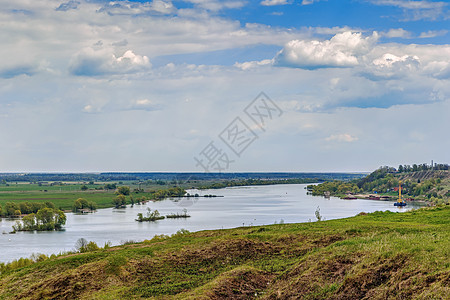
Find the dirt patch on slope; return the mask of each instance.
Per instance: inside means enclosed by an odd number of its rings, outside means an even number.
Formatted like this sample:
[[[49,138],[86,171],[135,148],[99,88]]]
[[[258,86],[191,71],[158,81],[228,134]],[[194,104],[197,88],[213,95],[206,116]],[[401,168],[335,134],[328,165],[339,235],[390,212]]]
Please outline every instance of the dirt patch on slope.
[[[250,299],[255,298],[263,292],[268,287],[274,276],[268,273],[254,269],[247,269],[239,268],[226,273],[225,273],[215,280],[212,285],[210,291],[205,295],[210,299],[216,300],[223,299]]]
[[[74,299],[79,298],[80,295],[90,291],[97,291],[105,287],[110,281],[104,271],[104,263],[95,263],[93,264],[87,264],[73,270],[67,271],[57,275],[49,277],[42,281],[37,285],[32,286],[27,290],[18,295],[17,299]]]
[[[206,247],[198,249],[187,248],[176,253],[172,253],[168,258],[167,256],[168,263],[173,263],[179,265],[192,264],[193,262],[210,261],[208,262],[219,260],[227,264],[244,260],[253,259],[266,254],[278,252],[279,248],[268,242],[264,242],[256,240],[239,238],[238,239],[223,241],[217,241]]]
[[[407,259],[405,255],[399,254],[394,257],[375,262],[368,266],[365,271],[346,278],[337,292],[334,299],[364,299],[371,291],[371,290],[387,282],[394,276],[396,272],[404,266]]]
[[[329,260],[323,261],[318,263],[313,260],[304,261],[297,265],[290,271],[278,278],[277,283],[271,288],[269,293],[263,299],[300,299],[306,295],[313,294],[321,289],[323,285],[330,284],[334,282],[342,281],[345,276],[352,266],[357,261],[343,256],[339,256]]]

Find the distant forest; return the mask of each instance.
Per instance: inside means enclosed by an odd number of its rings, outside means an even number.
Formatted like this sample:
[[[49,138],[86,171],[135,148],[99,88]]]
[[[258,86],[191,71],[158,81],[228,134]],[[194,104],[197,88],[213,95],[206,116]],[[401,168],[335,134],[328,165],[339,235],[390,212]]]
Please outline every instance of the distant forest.
[[[284,179],[317,179],[318,181],[337,180],[350,180],[360,178],[368,175],[361,173],[250,173],[166,173],[162,172],[140,173],[131,173],[112,172],[108,173],[0,173],[0,179],[3,183],[10,182],[31,182],[54,181],[83,181],[87,182],[92,181],[126,181],[165,180],[176,181],[199,180],[232,180],[255,179],[271,180]]]

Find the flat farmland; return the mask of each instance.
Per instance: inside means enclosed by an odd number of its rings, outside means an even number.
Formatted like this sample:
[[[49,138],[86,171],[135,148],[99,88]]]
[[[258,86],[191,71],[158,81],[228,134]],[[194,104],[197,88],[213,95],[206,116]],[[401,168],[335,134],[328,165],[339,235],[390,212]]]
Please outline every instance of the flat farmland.
[[[52,202],[56,207],[65,210],[71,210],[75,200],[79,198],[84,198],[97,204],[97,208],[104,208],[113,207],[112,199],[116,197],[114,190],[94,190],[100,186],[86,185],[89,189],[85,191],[81,191],[82,184],[77,184],[57,186],[40,186],[36,184],[12,184],[12,185],[0,187],[0,205],[4,207],[7,202],[13,202],[17,203],[24,202]],[[132,193],[132,195],[135,199],[143,197],[150,198],[152,194],[151,191],[146,189],[146,192]]]

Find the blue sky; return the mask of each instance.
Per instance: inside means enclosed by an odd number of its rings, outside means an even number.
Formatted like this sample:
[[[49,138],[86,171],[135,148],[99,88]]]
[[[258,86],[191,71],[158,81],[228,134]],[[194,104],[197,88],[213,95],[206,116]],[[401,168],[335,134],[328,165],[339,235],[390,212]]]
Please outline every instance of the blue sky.
[[[0,51],[0,155],[0,172],[29,171],[204,171],[195,159],[205,154],[206,148],[212,141],[223,160],[209,166],[212,172],[228,156],[229,162],[222,171],[234,172],[243,171],[369,171],[379,166],[430,162],[449,162],[450,94],[450,5],[447,1],[371,0],[271,0],[249,1],[238,0],[134,1],[56,0],[6,0],[0,7],[2,47]],[[272,117],[262,126],[251,119],[245,110],[262,91],[273,100],[259,103],[274,103],[283,113]],[[252,135],[257,137],[239,156],[220,134],[231,128],[238,117]]]

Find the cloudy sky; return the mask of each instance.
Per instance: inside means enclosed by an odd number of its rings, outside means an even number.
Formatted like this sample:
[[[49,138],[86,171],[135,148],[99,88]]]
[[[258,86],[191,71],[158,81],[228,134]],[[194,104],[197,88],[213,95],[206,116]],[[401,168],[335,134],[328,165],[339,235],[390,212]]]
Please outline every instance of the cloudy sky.
[[[251,171],[370,171],[379,166],[431,162],[450,162],[450,92],[450,3],[445,1],[369,0],[275,0],[251,1],[239,0],[129,1],[74,0],[3,0],[0,9],[0,172],[29,171],[198,171],[221,169],[226,172]],[[267,96],[255,99],[263,91]]]

